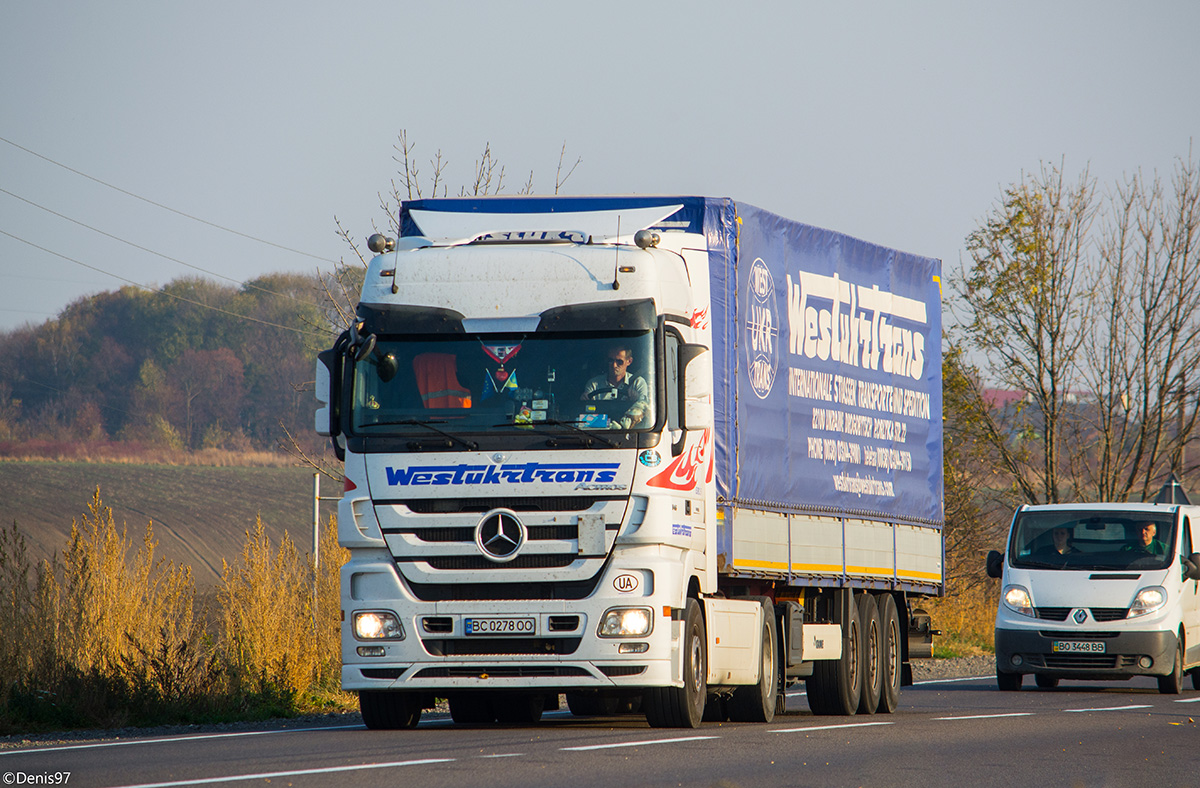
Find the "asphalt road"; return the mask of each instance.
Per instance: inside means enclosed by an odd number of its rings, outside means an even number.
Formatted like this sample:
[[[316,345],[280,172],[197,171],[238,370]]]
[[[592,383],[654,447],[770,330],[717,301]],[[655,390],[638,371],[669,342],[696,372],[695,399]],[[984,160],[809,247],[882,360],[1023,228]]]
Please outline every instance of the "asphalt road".
[[[575,718],[565,710],[547,713],[536,727],[456,726],[444,715],[429,715],[412,731],[369,731],[360,725],[248,731],[96,741],[0,751],[2,785],[65,785],[70,787],[231,785],[312,786],[514,786],[626,787],[631,786],[903,786],[1196,786],[1200,779],[1200,693],[1189,688],[1180,696],[1160,695],[1151,679],[1114,683],[1065,682],[1058,689],[999,692],[992,677],[930,681],[905,689],[895,715],[814,717],[800,694],[789,698],[790,712],[769,724],[707,723],[695,730],[651,730],[640,717]]]

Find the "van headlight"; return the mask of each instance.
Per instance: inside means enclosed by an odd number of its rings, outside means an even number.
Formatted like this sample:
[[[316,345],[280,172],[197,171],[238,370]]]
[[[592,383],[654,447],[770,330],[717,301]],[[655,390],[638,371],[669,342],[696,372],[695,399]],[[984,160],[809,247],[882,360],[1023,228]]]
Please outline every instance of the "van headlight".
[[[597,634],[601,637],[639,637],[647,635],[652,631],[653,621],[653,612],[648,608],[639,607],[635,608],[613,608],[606,611],[601,620]]]
[[[376,640],[380,639],[393,640],[403,640],[405,636],[404,630],[397,617],[392,613],[384,611],[365,611],[355,613],[353,617],[354,635],[361,640]]]
[[[1005,588],[1002,598],[1005,605],[1011,610],[1019,614],[1032,617],[1036,617],[1036,612],[1033,606],[1029,593],[1024,587],[1017,585],[1013,585]]]
[[[1136,595],[1126,617],[1131,618],[1148,615],[1162,609],[1167,603],[1167,590],[1160,586],[1142,588]]]

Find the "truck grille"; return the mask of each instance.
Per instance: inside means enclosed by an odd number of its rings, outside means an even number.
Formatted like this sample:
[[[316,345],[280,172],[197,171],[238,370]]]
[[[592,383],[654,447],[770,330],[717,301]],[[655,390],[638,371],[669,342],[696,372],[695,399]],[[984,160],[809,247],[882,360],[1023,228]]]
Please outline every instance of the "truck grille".
[[[416,598],[427,602],[450,601],[529,600],[546,600],[550,599],[573,600],[584,599],[592,594],[601,577],[599,573],[593,577],[582,581],[572,582],[471,583],[421,583],[409,582],[408,587]]]
[[[437,570],[468,570],[561,568],[570,566],[578,557],[574,554],[546,555],[536,555],[519,556],[511,561],[499,564],[481,556],[455,556],[418,558],[408,559],[422,561]]]
[[[378,503],[398,503],[418,514],[484,513],[500,507],[517,512],[538,511],[587,511],[600,500],[622,500],[618,498],[603,498],[595,496],[547,496],[543,497],[500,497],[478,498],[420,499],[397,501],[382,501]]]
[[[411,528],[384,528],[384,534],[411,534],[421,541],[431,543],[470,543],[474,541],[475,527],[413,527]],[[578,527],[574,525],[547,525],[545,526],[529,526],[527,530],[529,541],[552,540],[572,540],[578,538]]]
[[[582,638],[481,638],[473,637],[464,639],[423,639],[422,644],[428,653],[434,656],[487,655],[567,655],[575,653]]]
[[[569,677],[591,676],[587,670],[574,666],[546,665],[491,665],[489,666],[437,667],[425,668],[415,673],[414,678],[476,678],[486,675],[492,677]]]

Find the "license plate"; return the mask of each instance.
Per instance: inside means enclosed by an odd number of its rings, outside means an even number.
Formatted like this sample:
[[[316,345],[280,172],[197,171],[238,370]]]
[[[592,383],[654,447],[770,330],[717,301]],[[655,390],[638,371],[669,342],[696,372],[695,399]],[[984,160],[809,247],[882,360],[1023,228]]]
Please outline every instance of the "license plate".
[[[536,635],[536,618],[523,618],[507,617],[505,618],[470,618],[464,619],[464,633],[469,636],[476,635],[505,636],[529,636]]]
[[[1102,641],[1054,641],[1052,645],[1052,650],[1057,653],[1105,653],[1105,643]]]

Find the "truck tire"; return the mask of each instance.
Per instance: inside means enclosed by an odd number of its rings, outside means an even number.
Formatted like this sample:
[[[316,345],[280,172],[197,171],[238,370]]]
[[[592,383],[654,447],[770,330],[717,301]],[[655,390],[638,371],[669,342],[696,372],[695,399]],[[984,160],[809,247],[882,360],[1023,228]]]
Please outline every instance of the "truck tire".
[[[763,624],[761,640],[760,675],[757,685],[741,686],[736,688],[728,704],[729,718],[738,722],[771,722],[775,716],[779,682],[778,659],[778,633],[773,601],[766,597],[751,597],[763,607]]]
[[[862,648],[861,670],[862,674],[862,685],[858,707],[858,714],[874,714],[878,707],[881,693],[882,677],[881,654],[881,629],[878,609],[874,596],[868,592],[859,595],[857,606],[860,623],[860,641]]]
[[[1019,673],[1010,673],[997,671],[996,675],[998,687],[1000,691],[1020,691],[1023,680],[1023,674]]]
[[[541,718],[545,705],[545,695],[541,693],[519,693],[513,694],[503,693],[494,696],[491,704],[498,722],[507,724],[526,725],[536,724]]]
[[[494,722],[496,717],[491,698],[488,694],[480,692],[453,693],[448,699],[449,708],[453,721],[457,724],[484,724]]]
[[[1183,647],[1182,640],[1178,640],[1174,661],[1173,669],[1168,675],[1157,677],[1158,687],[1160,694],[1178,694],[1182,691],[1183,685],[1183,673],[1182,669],[1183,657]]]
[[[813,675],[806,681],[808,704],[815,715],[854,715],[858,709],[862,685],[861,659],[862,655],[859,621],[856,604],[851,600],[846,622],[839,622],[843,628],[842,657],[837,660],[819,660],[814,663]]]
[[[903,674],[902,634],[897,606],[892,594],[884,593],[876,597],[879,609],[881,638],[881,648],[880,660],[882,672],[881,690],[878,711],[882,713],[892,713],[898,708]]]
[[[370,729],[385,730],[414,728],[418,724],[422,711],[421,705],[416,695],[402,692],[362,690],[359,694],[359,705],[364,724]]]
[[[653,727],[697,728],[701,722],[707,698],[707,640],[705,626],[699,602],[694,599],[688,599],[685,607],[681,648],[683,655],[683,687],[663,687],[647,689],[643,695],[643,707],[648,723]]]

